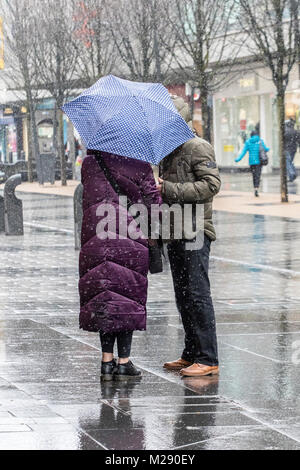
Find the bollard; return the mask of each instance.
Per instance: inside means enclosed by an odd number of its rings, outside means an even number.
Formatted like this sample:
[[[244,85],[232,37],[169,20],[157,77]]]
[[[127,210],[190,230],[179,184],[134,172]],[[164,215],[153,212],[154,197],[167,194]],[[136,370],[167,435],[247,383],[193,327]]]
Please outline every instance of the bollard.
[[[75,250],[80,250],[81,246],[81,231],[83,214],[82,205],[83,189],[83,185],[79,184],[76,189],[74,195],[74,222],[75,244]]]
[[[21,174],[16,175],[12,176],[6,181],[4,189],[4,199],[5,231],[6,235],[24,235],[23,222],[23,206],[22,201],[15,196],[15,190],[18,185],[21,184]]]
[[[4,214],[4,199],[0,194],[0,232],[4,232],[5,231]]]

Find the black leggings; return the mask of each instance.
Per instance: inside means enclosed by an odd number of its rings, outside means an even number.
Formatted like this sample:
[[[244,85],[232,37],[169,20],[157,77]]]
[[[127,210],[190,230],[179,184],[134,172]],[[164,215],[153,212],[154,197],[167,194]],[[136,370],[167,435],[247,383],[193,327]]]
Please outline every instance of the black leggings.
[[[115,341],[117,338],[118,356],[120,358],[126,358],[130,356],[131,347],[132,341],[133,331],[114,333],[107,333],[100,331],[100,338],[102,350],[103,353],[114,353],[114,347]]]
[[[253,180],[253,184],[254,188],[259,188],[261,176],[262,168],[261,164],[256,164],[258,165],[250,165],[251,173],[252,171]]]

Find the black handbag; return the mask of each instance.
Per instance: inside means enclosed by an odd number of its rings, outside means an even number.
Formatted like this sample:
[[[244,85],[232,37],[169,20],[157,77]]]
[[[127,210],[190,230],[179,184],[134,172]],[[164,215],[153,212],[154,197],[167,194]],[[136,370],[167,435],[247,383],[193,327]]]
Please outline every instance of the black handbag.
[[[150,239],[152,240],[148,243],[149,253],[149,270],[151,274],[159,273],[163,272],[162,251],[161,247],[157,240]],[[100,167],[104,173],[106,178],[116,193],[120,196],[127,196],[127,210],[130,214],[130,208],[132,204],[128,196],[123,193],[119,185],[109,170],[102,158],[100,152],[95,152],[95,156],[98,163]]]
[[[260,139],[259,144],[259,154],[260,164],[264,166],[268,165],[269,162],[267,153],[264,148],[262,143]]]

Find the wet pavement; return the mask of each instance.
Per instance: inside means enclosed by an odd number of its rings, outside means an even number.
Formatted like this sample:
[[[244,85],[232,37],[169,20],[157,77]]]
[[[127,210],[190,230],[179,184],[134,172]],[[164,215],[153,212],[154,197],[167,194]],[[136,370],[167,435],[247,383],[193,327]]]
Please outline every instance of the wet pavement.
[[[253,191],[253,187],[252,176],[250,172],[241,172],[225,173],[221,172],[222,184],[222,189],[225,190],[248,191]],[[280,174],[266,174],[262,173],[261,183],[260,190],[265,193],[280,193],[279,189],[280,185]],[[288,184],[288,190],[289,194],[300,194],[300,176],[293,182]],[[300,174],[300,170],[297,170],[299,175]]]
[[[220,376],[182,379],[178,374],[162,370],[162,362],[179,357],[183,343],[182,330],[174,302],[170,271],[150,277],[147,332],[135,332],[132,353],[134,362],[143,369],[143,378],[138,382],[101,384],[99,380],[100,364],[99,340],[96,334],[83,332],[78,329],[77,254],[74,249],[72,210],[72,197],[19,194],[24,203],[25,237],[10,237],[0,234],[0,449],[256,449],[300,449],[300,220],[222,212],[214,213],[219,240],[212,246],[211,281],[217,319],[221,370]]]

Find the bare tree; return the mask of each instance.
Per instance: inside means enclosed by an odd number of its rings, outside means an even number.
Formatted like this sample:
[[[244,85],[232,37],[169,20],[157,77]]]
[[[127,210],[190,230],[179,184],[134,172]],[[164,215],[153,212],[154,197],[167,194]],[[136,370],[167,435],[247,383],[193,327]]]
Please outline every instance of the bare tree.
[[[169,53],[165,45],[168,41],[168,48],[172,49],[172,41],[170,24],[167,16],[161,6],[160,0],[104,0],[106,10],[108,25],[117,51],[123,66],[122,71],[126,76],[129,70],[131,80],[144,81],[162,81],[170,65]],[[164,34],[164,43],[161,39]]]
[[[79,3],[77,7],[75,18],[77,26],[75,31],[75,35],[79,40],[79,45],[81,45],[81,51],[78,64],[80,68],[82,78],[87,85],[91,85],[99,78],[112,72],[115,67],[117,58],[117,54],[108,24],[106,12],[104,5],[104,0],[86,0]]]
[[[298,24],[299,8],[299,4],[290,0],[257,0],[250,2],[247,0],[239,0],[238,4],[239,10],[239,17],[240,23],[250,39],[247,43],[249,51],[252,55],[253,59],[264,63],[271,72],[273,82],[276,89],[276,96],[279,136],[279,154],[281,174],[281,198],[282,202],[288,202],[287,174],[286,165],[286,158],[284,150],[285,116],[285,94],[289,79],[290,73],[297,60],[299,52],[299,31]]]
[[[35,62],[38,73],[39,81],[42,87],[48,91],[55,101],[54,124],[58,119],[58,140],[57,147],[60,163],[62,185],[66,185],[66,165],[64,143],[63,114],[61,108],[71,93],[80,83],[78,67],[78,63],[80,55],[80,49],[78,37],[76,35],[78,25],[76,21],[76,14],[77,0],[56,0],[54,5],[52,0],[39,0],[39,6],[35,25],[38,39],[36,44],[35,57]]]
[[[168,12],[169,20],[176,37],[176,46],[172,54],[174,59],[173,66],[177,73],[183,80],[191,83],[192,87],[199,88],[202,117],[203,138],[211,142],[211,106],[209,102],[210,97],[220,86],[224,87],[233,80],[233,76],[231,68],[242,44],[233,44],[229,39],[230,26],[234,18],[234,0],[162,0],[164,8]]]
[[[4,78],[10,86],[16,89],[25,91],[28,112],[30,149],[28,157],[28,181],[33,182],[33,160],[36,161],[39,156],[39,147],[35,113],[36,111],[36,102],[38,98],[39,92],[37,88],[37,71],[35,65],[35,40],[34,17],[33,12],[36,6],[36,0],[19,0],[16,2],[9,0],[4,0],[1,5],[2,13],[5,18],[5,27],[4,32],[7,51],[6,58],[6,62],[7,66],[4,73]]]

